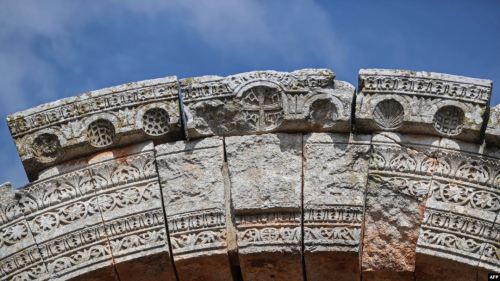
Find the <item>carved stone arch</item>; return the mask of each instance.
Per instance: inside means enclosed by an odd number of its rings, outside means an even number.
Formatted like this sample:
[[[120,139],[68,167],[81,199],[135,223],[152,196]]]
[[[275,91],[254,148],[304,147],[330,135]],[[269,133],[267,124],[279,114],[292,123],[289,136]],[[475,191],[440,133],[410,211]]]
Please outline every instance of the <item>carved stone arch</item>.
[[[428,114],[433,117],[435,113],[441,108],[445,106],[453,106],[457,107],[461,109],[466,113],[471,111],[472,107],[470,104],[466,104],[462,102],[454,100],[436,100],[431,102],[431,109]]]
[[[278,83],[274,81],[259,79],[255,79],[257,80],[252,80],[246,83],[237,86],[234,90],[234,92],[237,98],[241,98],[246,91],[252,88],[259,86],[274,88],[276,88],[279,92],[284,94],[285,91],[283,87]]]
[[[374,96],[369,99],[370,107],[368,110],[373,111],[378,103],[384,100],[390,100],[392,99],[398,102],[403,106],[404,112],[411,112],[410,107],[411,109],[411,103],[405,96],[392,94],[388,94],[384,95],[380,95]]]
[[[83,120],[83,125],[79,133],[78,132],[80,142],[86,142],[90,145],[96,148],[103,148],[111,146],[117,142],[121,132],[123,132],[125,128],[120,125],[124,123],[124,121],[119,119],[114,115],[106,112],[102,112],[91,116]]]

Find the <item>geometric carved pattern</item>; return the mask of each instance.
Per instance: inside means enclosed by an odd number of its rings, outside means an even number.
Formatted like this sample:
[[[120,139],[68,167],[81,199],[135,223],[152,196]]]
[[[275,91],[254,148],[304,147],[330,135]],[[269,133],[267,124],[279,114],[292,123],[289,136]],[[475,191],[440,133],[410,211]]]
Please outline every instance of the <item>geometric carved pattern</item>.
[[[269,87],[257,86],[248,90],[244,93],[241,101],[242,105],[242,111],[245,117],[245,119],[259,130],[265,131],[273,128],[279,125],[283,117],[282,100],[281,94],[277,89]]]
[[[434,120],[433,121],[435,129],[439,132],[447,136],[453,136],[457,135],[461,133],[464,120],[464,112],[459,108],[455,106],[444,106],[437,111],[434,116]]]
[[[159,108],[153,108],[145,112],[143,116],[143,129],[148,135],[155,136],[159,136],[163,135],[167,133],[169,129],[169,117],[167,111],[163,109]]]
[[[176,258],[183,258],[178,255],[189,254],[195,252],[201,252],[220,249],[225,247],[226,239],[225,216],[220,210],[214,209],[210,209],[187,213],[186,213],[168,217],[168,222],[173,253],[178,257]]]
[[[329,209],[313,209],[307,210],[304,219],[304,242],[308,247],[308,251],[314,251],[314,249],[320,246],[349,246],[354,247],[359,245],[361,230],[361,225],[363,216],[362,207],[340,206],[336,206]]]
[[[115,137],[115,130],[113,125],[109,120],[100,119],[93,122],[88,126],[87,133],[88,140],[91,145],[95,147],[104,147],[108,146],[112,144]]]
[[[301,218],[300,213],[290,212],[282,212],[278,213],[270,213],[246,215],[238,215],[236,218],[236,223],[238,231],[238,245],[240,249],[244,249],[248,247],[267,247],[271,245],[290,246],[298,246],[301,240],[301,228],[293,226],[299,223]]]

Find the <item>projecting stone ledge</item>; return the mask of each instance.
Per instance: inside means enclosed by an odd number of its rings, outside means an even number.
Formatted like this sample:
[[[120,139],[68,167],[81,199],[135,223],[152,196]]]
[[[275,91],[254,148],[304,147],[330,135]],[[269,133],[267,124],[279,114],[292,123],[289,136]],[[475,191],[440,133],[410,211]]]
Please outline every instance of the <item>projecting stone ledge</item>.
[[[491,95],[492,81],[438,73],[397,70],[373,69],[361,69],[359,75],[359,91],[356,102],[356,129],[360,131],[396,131],[408,133],[427,134],[476,142],[480,141],[482,127],[485,122],[484,117],[487,111]]]
[[[443,280],[451,276],[457,280],[481,280],[491,271],[500,271],[500,160],[498,106],[490,109],[489,120],[486,119],[491,91],[491,81],[439,74],[389,70],[361,70],[358,96],[349,84],[335,80],[331,70],[308,70],[291,72],[257,71],[225,77],[165,78],[128,84],[98,91],[31,109],[9,117],[9,125],[28,173],[34,180],[25,187],[15,190],[8,184],[0,185],[0,280],[119,280],[123,281],[248,280],[309,280]]]
[[[350,131],[351,106],[355,87],[345,82],[334,80],[334,73],[326,69],[305,69],[289,73],[272,71],[258,71],[238,74],[226,77],[210,76],[184,79],[180,80],[181,92],[185,106],[184,111],[187,117],[186,129],[188,138],[194,138],[213,135],[225,136],[274,132],[340,131],[345,132]]]
[[[123,145],[149,140],[174,140],[180,138],[178,89],[176,76],[130,83],[86,93],[79,96],[63,99],[13,114],[7,118],[9,128],[26,171],[30,180],[36,179],[41,170],[65,161],[100,151]]]
[[[498,147],[500,146],[500,104],[496,106],[491,108],[490,111],[489,121],[486,130],[486,141],[487,143],[495,146]]]

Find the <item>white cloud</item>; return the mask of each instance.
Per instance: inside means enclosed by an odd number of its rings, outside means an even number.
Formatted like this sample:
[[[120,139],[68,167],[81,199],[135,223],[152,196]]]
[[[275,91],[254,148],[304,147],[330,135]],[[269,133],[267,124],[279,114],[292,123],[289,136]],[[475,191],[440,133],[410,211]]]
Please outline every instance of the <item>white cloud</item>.
[[[130,11],[141,11],[151,15],[166,12],[170,15],[175,15],[179,23],[190,28],[211,47],[231,53],[243,55],[250,53],[255,54],[255,50],[260,51],[263,58],[273,56],[295,62],[305,62],[312,56],[316,59],[323,59],[325,64],[342,63],[347,53],[347,49],[337,36],[331,26],[328,15],[318,4],[311,0],[269,1],[247,0],[205,0],[145,1],[146,5],[131,0],[125,2]]]
[[[200,52],[207,47],[236,58],[250,66],[255,61],[266,61],[277,58],[282,61],[294,63],[308,61],[311,57],[318,61],[324,61],[325,66],[340,62],[345,55],[346,49],[342,47],[329,21],[328,15],[315,2],[308,0],[274,1],[248,0],[174,0],[170,1],[156,0],[135,1],[131,0],[84,1],[50,0],[44,1],[34,0],[2,0],[0,10],[0,112],[4,116],[10,113],[60,98],[66,85],[61,76],[61,72],[89,59],[80,55],[76,47],[83,29],[102,17],[114,16],[118,14],[126,20],[127,15],[139,16],[157,22],[160,28],[167,18],[171,28],[185,31],[204,42],[205,46],[200,46]],[[9,163],[18,163],[17,156],[11,147],[6,148],[1,162],[5,167]],[[19,185],[24,177],[20,167],[1,172],[6,176],[14,177],[13,183]],[[6,128],[0,134],[1,138],[9,138]],[[49,55],[41,51],[40,44]]]
[[[39,1],[35,0],[27,1],[8,0],[3,2],[0,12],[0,74],[2,87],[0,98],[5,110],[19,110],[45,100],[57,97],[57,85],[63,85],[58,79],[57,64],[66,66],[84,59],[75,52],[75,42],[81,29],[99,17],[105,17],[114,9],[125,10],[129,13],[147,17],[156,17],[160,25],[163,17],[175,18],[176,27],[187,30],[203,40],[207,46],[240,57],[242,61],[266,60],[273,57],[290,62],[302,62],[311,58],[323,60],[327,66],[335,61],[340,63],[345,56],[346,49],[338,41],[329,21],[328,16],[315,2],[306,0],[279,1],[227,0],[182,0],[164,1],[160,0],[138,1],[67,1],[61,0]],[[42,40],[57,56],[52,57],[53,61],[49,61],[36,52],[36,40]],[[36,93],[22,91],[27,82],[40,90]]]

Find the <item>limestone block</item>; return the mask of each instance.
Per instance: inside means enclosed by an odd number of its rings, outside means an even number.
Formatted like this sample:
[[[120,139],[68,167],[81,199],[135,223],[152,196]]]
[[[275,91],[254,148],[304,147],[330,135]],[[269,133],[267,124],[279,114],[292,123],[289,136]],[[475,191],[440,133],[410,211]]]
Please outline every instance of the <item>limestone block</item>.
[[[372,69],[361,69],[359,73],[359,88],[356,100],[355,124],[357,130],[364,132],[379,131],[396,131],[415,134],[421,133],[478,142],[481,134],[481,128],[484,122],[483,117],[487,109],[491,94],[492,81],[437,73],[400,70]]]
[[[112,255],[105,228],[94,192],[89,194],[84,191],[95,184],[92,176],[96,167],[91,165],[87,167],[83,162],[77,162],[81,165],[65,164],[75,168],[59,169],[63,172],[32,183],[19,191],[19,204],[25,216],[44,262],[51,280],[68,280],[93,270],[100,270],[113,278],[104,280],[114,280],[114,274]]]
[[[39,171],[67,160],[72,159],[98,151],[121,145],[148,140],[161,140],[178,139],[180,131],[178,125],[179,117],[177,77],[164,78],[135,82],[89,92],[79,96],[63,99],[20,112],[8,116],[8,124],[24,166],[30,180],[36,179]]]
[[[145,280],[175,280],[175,275],[171,261],[158,175],[156,169],[154,147],[152,142],[146,142],[94,155],[86,162],[98,162],[92,172],[91,180],[94,184],[85,186],[81,192],[85,194],[93,194],[104,222],[107,237],[109,241],[116,270],[121,281]]]
[[[493,147],[486,147],[484,154],[486,159],[490,160],[489,162],[491,179],[494,179],[490,186],[495,192],[497,196],[496,198],[491,198],[495,203],[498,209],[491,210],[497,213],[496,221],[491,232],[484,232],[483,237],[483,247],[481,259],[478,267],[478,280],[487,279],[487,272],[500,272],[500,212],[498,208],[500,203],[500,198],[499,194],[500,188],[500,168],[497,166],[500,165],[500,149],[497,145]],[[496,168],[496,175],[491,167],[492,160],[496,160],[497,165]],[[484,196],[483,200],[489,198]]]
[[[0,280],[29,280],[33,279],[42,280],[48,280],[48,273],[28,224],[24,217],[21,207],[15,195],[15,192],[10,183],[0,184]]]
[[[307,280],[359,280],[359,259],[361,231],[363,219],[364,199],[368,169],[368,162],[370,155],[370,146],[371,136],[366,135],[333,134],[317,133],[304,136],[304,228],[304,257],[306,265]]]
[[[298,134],[280,134],[270,135],[228,137],[225,141],[231,188],[231,199],[236,219],[238,253],[242,274],[244,280],[302,280],[301,249],[302,238],[301,231],[301,185],[302,163],[302,136]]]
[[[441,166],[436,164],[435,158],[436,150],[431,147],[439,145],[439,139],[431,137],[408,136],[391,133],[382,133],[372,136],[372,149],[367,186],[364,221],[362,263],[363,280],[413,280],[413,273],[415,269],[415,250],[421,222],[424,214],[425,202],[432,184],[432,173]]]
[[[55,280],[66,280],[72,278],[81,278],[91,271],[99,272],[102,280],[157,280],[175,280],[169,253],[167,236],[156,169],[153,143],[149,142],[104,152],[62,164],[44,173],[44,178],[24,188],[21,192],[20,204],[25,208],[25,215],[51,276]],[[148,258],[156,257],[156,263],[148,263]]]
[[[500,163],[497,158],[484,154],[479,154],[481,147],[450,140],[441,140],[440,154],[437,160],[442,168],[434,172],[432,185],[426,205],[425,214],[418,240],[417,251],[417,280],[442,280],[451,274],[456,275],[457,280],[475,280],[477,267],[482,256],[486,245],[497,239],[498,232],[494,227],[495,219],[500,209],[500,191],[498,181],[498,176],[500,172]]]
[[[311,131],[337,131],[348,132],[350,128],[350,119],[352,98],[354,93],[354,87],[348,83],[334,80],[334,73],[325,69],[305,69],[289,73],[272,71],[257,71],[238,74],[226,77],[208,76],[184,79],[180,80],[181,90],[183,97],[183,110],[187,118],[187,134],[189,138],[214,135],[222,136],[272,132]]]
[[[226,239],[226,210],[224,178],[222,172],[224,161],[224,151],[222,138],[214,137],[189,142],[182,141],[156,146],[158,168],[161,184],[164,206],[168,221],[168,225],[174,260],[180,280],[232,280],[228,254],[228,247]]]
[[[489,119],[485,134],[487,144],[494,145],[498,147],[500,146],[500,104],[499,104],[494,107],[490,108],[490,112]]]
[[[491,211],[496,213],[497,215],[495,223],[491,232],[487,232],[485,231],[483,235],[484,239],[482,255],[479,264],[479,269],[478,280],[485,279],[488,272],[500,272],[500,166],[500,149],[496,146],[487,148],[484,154],[489,161],[490,173],[490,180],[494,180],[490,184],[490,190],[494,190],[494,193],[489,194],[497,196],[490,196],[492,197],[485,196],[481,198],[483,201],[482,205],[493,207]],[[496,173],[493,172],[492,163],[496,163],[495,167]]]
[[[494,225],[491,232],[485,232],[485,238],[487,238],[483,245],[483,249],[481,259],[479,263],[478,270],[478,280],[487,280],[488,273],[496,272],[495,273],[500,272],[500,215],[497,215],[496,223]]]

